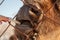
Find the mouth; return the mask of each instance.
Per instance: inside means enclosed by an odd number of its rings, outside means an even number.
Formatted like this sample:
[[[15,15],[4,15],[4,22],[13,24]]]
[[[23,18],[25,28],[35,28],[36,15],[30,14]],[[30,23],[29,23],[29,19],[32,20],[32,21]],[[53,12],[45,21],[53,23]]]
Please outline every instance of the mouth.
[[[35,17],[32,18],[38,19],[36,18],[40,18],[39,17],[42,13],[43,10],[42,9],[43,5],[38,2],[37,2],[34,0],[22,0],[22,1],[24,4],[25,5],[29,6],[31,8],[29,12],[31,12],[29,13]]]

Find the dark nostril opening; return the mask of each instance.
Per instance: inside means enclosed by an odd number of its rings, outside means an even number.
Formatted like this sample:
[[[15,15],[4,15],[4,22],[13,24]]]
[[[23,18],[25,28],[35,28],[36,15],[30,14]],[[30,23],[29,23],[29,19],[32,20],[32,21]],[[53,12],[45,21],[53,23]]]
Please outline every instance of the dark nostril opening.
[[[51,0],[52,3],[55,3],[57,1],[55,0]]]
[[[35,11],[32,7],[31,11],[34,12],[38,17],[40,14],[36,9]]]
[[[58,10],[59,10],[58,7],[57,3],[56,5],[55,3],[55,9]]]

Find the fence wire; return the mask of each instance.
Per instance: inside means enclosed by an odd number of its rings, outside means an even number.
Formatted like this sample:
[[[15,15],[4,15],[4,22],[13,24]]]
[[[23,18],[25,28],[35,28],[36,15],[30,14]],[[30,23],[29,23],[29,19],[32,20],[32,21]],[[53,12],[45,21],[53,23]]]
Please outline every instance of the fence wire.
[[[1,2],[0,3],[1,6],[2,4],[5,0],[1,0],[3,1],[0,0]]]
[[[24,33],[23,33],[12,25],[12,27],[16,29],[20,34],[24,34],[24,37],[25,35],[28,39],[28,36]],[[7,30],[11,24],[10,23],[9,21],[9,25],[7,27],[0,36],[1,38],[2,36]],[[50,11],[51,8],[54,7],[57,1],[53,4],[54,5],[50,7],[45,13],[48,13],[46,12]],[[14,19],[16,16],[12,19],[14,20]],[[1,5],[1,4],[0,3],[0,5]]]

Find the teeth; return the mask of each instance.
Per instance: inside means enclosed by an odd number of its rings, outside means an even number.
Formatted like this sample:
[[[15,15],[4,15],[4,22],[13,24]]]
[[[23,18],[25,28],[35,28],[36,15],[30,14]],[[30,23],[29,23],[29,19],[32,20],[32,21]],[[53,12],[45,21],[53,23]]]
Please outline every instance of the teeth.
[[[42,13],[40,17],[39,18],[38,22],[42,20],[44,14]]]
[[[30,15],[31,15],[36,18],[38,17],[34,14],[36,13],[33,13],[30,9],[29,11]]]
[[[39,34],[35,33],[34,36],[35,34],[35,36]]]
[[[40,7],[38,3],[35,4],[38,9],[40,9]]]

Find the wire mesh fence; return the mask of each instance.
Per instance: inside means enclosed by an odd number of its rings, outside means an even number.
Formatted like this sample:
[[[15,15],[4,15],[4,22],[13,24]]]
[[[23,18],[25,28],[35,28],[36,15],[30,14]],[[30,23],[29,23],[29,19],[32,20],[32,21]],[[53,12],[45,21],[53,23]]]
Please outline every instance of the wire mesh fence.
[[[6,31],[9,27],[10,25],[14,28],[21,34],[22,34],[27,37],[27,40],[29,38],[28,35],[22,32],[18,29],[14,27],[11,23],[12,22],[8,22],[9,24],[7,27],[0,36],[1,37]],[[48,10],[44,12],[43,10],[44,14],[48,12],[49,10],[50,12],[50,9],[54,7],[57,2],[58,1],[54,2],[52,6],[47,9]],[[12,19],[13,21],[16,16]]]

